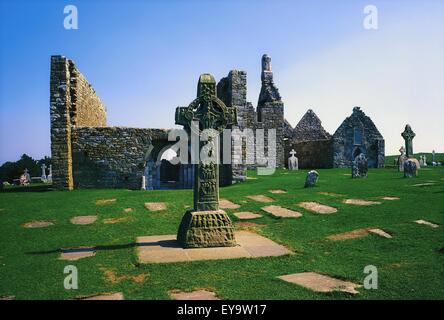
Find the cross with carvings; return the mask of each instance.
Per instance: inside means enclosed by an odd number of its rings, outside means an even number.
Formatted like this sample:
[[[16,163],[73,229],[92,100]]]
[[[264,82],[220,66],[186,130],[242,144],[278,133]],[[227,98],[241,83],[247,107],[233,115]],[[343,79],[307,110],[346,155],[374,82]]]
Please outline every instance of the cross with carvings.
[[[405,142],[406,156],[409,158],[413,156],[413,147],[412,142],[413,138],[417,135],[412,131],[411,126],[407,124],[405,127],[404,133],[403,131],[400,135],[404,138]]]
[[[296,154],[296,152],[293,148],[290,153],[290,154],[293,158]]]
[[[175,123],[183,126],[194,134],[198,134],[201,138],[202,130],[209,129],[215,130],[219,133],[228,126],[237,123],[236,108],[228,108],[216,95],[216,83],[213,76],[209,74],[202,74],[199,79],[197,93],[197,98],[186,107],[178,107],[176,110]],[[194,192],[194,211],[214,211],[219,209],[219,167],[218,163],[219,159],[219,150],[217,150],[218,141],[213,141],[219,137],[209,136],[207,141],[199,141],[199,156],[203,147],[211,159],[211,154],[216,154],[217,160],[216,162],[200,159],[195,171]],[[191,122],[199,122],[199,127],[195,128]]]

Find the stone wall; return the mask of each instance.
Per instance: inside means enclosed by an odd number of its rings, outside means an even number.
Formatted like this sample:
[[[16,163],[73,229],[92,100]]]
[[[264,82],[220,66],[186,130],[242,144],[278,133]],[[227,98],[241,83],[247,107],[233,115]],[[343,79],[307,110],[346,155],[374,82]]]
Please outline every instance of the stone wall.
[[[78,70],[73,61],[63,56],[57,55],[51,57],[50,100],[51,146],[51,151],[53,167],[53,184],[56,189],[73,189],[74,185],[72,170],[73,161],[72,158],[72,146],[71,135],[72,131],[75,126],[96,126],[94,127],[106,126],[106,109],[87,80]]]
[[[50,124],[51,146],[51,151],[53,170],[53,186],[58,189],[67,189],[71,190],[73,188],[72,167],[71,144],[71,121],[70,114],[71,98],[69,81],[70,77],[69,66],[69,62],[64,56],[51,56],[50,86]]]
[[[293,134],[294,139],[299,142],[306,141],[327,140],[331,138],[330,134],[323,128],[321,121],[314,112],[313,110],[309,109],[298,123],[294,129]]]
[[[294,141],[288,140],[286,146],[285,151],[287,162],[286,166],[288,167],[288,159],[290,156],[290,152],[293,148],[296,152],[296,156],[298,159],[300,169],[310,169],[333,168],[333,156],[332,139],[324,139],[326,140],[302,141]]]
[[[77,68],[72,60],[69,60],[70,84],[71,106],[70,110],[71,114],[71,121],[72,125],[77,126],[100,127],[106,126],[106,109],[100,99],[91,85]]]
[[[385,151],[384,140],[373,122],[359,107],[355,107],[351,116],[347,117],[333,135],[333,163],[334,167],[350,167],[354,158],[362,152],[366,155],[369,167],[383,167],[384,163]]]
[[[149,156],[147,152],[149,151],[153,141],[167,141],[167,131],[160,129],[144,129],[120,127],[75,127],[72,131],[73,178],[75,188],[117,188],[140,189],[142,186],[142,180]]]

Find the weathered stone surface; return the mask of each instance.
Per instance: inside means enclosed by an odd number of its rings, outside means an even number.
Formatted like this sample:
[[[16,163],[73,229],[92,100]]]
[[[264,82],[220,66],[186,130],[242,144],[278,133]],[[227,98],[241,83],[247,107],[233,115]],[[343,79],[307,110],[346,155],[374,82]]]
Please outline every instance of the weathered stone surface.
[[[297,205],[307,210],[322,214],[329,214],[337,212],[337,210],[336,208],[314,202],[301,202]]]
[[[62,248],[61,250],[61,254],[59,258],[59,260],[64,260],[75,261],[84,258],[91,257],[96,255],[96,248],[94,247],[86,246],[82,246],[80,247]]]
[[[312,170],[308,172],[306,176],[304,188],[310,187],[314,187],[316,184],[318,180],[319,175],[317,171],[313,170]]]
[[[146,209],[147,209],[150,211],[157,211],[166,210],[167,208],[167,204],[163,202],[146,202],[144,205]]]
[[[416,177],[417,175],[417,164],[411,159],[407,159],[404,163],[404,177],[409,178]]]
[[[292,218],[298,218],[302,216],[303,215],[299,212],[295,211],[279,206],[273,205],[269,205],[271,206],[262,207],[261,209],[267,212],[272,214],[277,217]]]
[[[102,205],[113,204],[118,200],[114,198],[112,199],[102,199],[96,200],[96,204],[98,205]]]
[[[327,292],[340,291],[352,294],[358,294],[357,288],[361,287],[361,286],[351,282],[341,280],[325,275],[313,272],[302,272],[304,273],[299,273],[281,276],[279,278],[285,281],[293,283],[317,292]]]
[[[137,252],[138,258],[141,263],[167,263],[187,261],[212,260],[261,257],[272,256],[278,256],[291,254],[292,252],[283,246],[278,244],[271,240],[252,232],[246,231],[236,231],[235,236],[238,246],[228,247],[198,248],[183,248],[175,239],[175,235],[139,237],[136,239],[137,245]]]
[[[361,153],[365,154],[368,160],[368,167],[384,167],[385,147],[384,140],[382,136],[371,119],[358,107],[355,107],[351,116],[345,119],[338,129],[337,129],[332,138],[333,142],[333,163],[334,167],[350,167],[354,158]]]
[[[25,228],[42,228],[50,226],[55,224],[51,221],[34,221],[26,223],[22,226]]]
[[[358,229],[347,232],[331,235],[326,238],[333,241],[338,241],[351,239],[358,238],[366,236],[370,233],[372,233],[385,238],[393,238],[390,234],[383,230],[378,228],[364,228],[362,229]]]
[[[80,297],[76,299],[78,300],[124,300],[124,298],[123,293],[119,292],[115,293],[107,293],[91,295],[92,296]]]
[[[352,178],[363,178],[367,177],[368,173],[368,162],[366,156],[362,153],[356,157],[352,163]]]
[[[346,199],[343,201],[345,204],[349,204],[363,206],[368,206],[372,205],[381,204],[381,202],[376,201],[372,201],[360,199]]]
[[[219,199],[219,208],[224,209],[236,209],[240,208],[240,205],[232,202],[226,199]]]
[[[122,217],[120,218],[108,218],[103,220],[103,223],[106,224],[113,224],[125,222],[129,221],[129,217]]]
[[[234,214],[237,218],[242,219],[254,219],[262,217],[262,215],[247,211],[242,211],[244,212],[235,212]]]
[[[396,200],[400,200],[400,199],[399,197],[395,197],[385,196],[381,198],[384,200],[392,201]]]
[[[179,244],[187,248],[217,247],[220,246],[235,246],[236,242],[234,236],[234,228],[228,215],[223,210],[209,211],[197,211],[191,210],[186,213],[182,219],[177,236],[177,240]]]
[[[192,291],[173,290],[169,292],[170,297],[175,300],[220,300],[217,296],[215,292],[205,289],[200,289]]]
[[[276,189],[274,190],[269,190],[270,193],[275,194],[284,194],[288,192],[285,190],[280,189]]]
[[[405,145],[406,157],[409,158],[413,156],[413,145],[412,143],[413,139],[416,135],[411,128],[409,124],[408,123],[405,127],[405,129],[401,134],[401,135],[405,141]]]
[[[304,115],[298,123],[294,129],[294,138],[296,142],[305,141],[327,140],[331,138],[331,136],[323,127],[321,121],[312,109],[309,109]]]
[[[97,216],[95,215],[89,215],[87,216],[77,216],[70,219],[70,221],[72,224],[81,225],[86,225],[94,223],[97,219]]]
[[[425,220],[420,219],[422,220],[416,220],[415,223],[420,224],[426,225],[429,226],[433,228],[437,228],[440,226],[436,224]]]

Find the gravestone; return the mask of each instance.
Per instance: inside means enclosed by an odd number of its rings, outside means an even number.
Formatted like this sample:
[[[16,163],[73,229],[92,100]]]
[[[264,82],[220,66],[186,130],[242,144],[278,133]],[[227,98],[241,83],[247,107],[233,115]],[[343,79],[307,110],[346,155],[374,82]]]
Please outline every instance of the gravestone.
[[[316,185],[319,175],[317,171],[313,170],[312,170],[307,173],[307,174],[304,187],[306,188],[309,187],[313,187]]]
[[[404,146],[401,146],[400,150],[399,148],[399,152],[402,154],[398,157],[398,171],[403,172],[404,170],[404,164],[407,159],[406,155],[405,154],[405,150]]]
[[[289,170],[298,170],[298,159],[299,158],[295,157],[296,152],[293,148],[290,153],[291,156],[288,159],[288,166]]]
[[[177,236],[178,243],[185,248],[193,248],[231,246],[235,246],[234,228],[228,215],[224,211],[219,209],[219,167],[218,160],[211,160],[213,154],[219,156],[218,143],[219,136],[208,136],[208,141],[199,141],[199,156],[204,152],[209,155],[209,159],[199,159],[199,163],[195,164],[194,195],[194,208],[186,212],[182,219]],[[216,95],[216,83],[213,76],[209,74],[202,74],[199,79],[197,93],[197,98],[186,107],[177,107],[176,112],[176,124],[184,126],[186,130],[202,137],[202,131],[210,129],[214,132],[219,133],[229,126],[237,122],[236,108],[228,108]],[[198,128],[193,124],[198,122]]]
[[[49,172],[47,178],[47,182],[52,183],[52,164],[50,164],[49,167]]]
[[[436,157],[435,150],[433,150],[432,153],[432,162],[435,163],[436,161]]]
[[[413,157],[413,148],[412,141],[413,139],[416,135],[412,130],[409,124],[408,123],[405,127],[405,130],[401,134],[405,141],[405,145],[406,153],[407,158]]]
[[[45,164],[42,164],[41,169],[42,169],[41,180],[44,182],[48,181],[47,180],[46,172],[46,168],[47,168]]]
[[[427,156],[425,155],[423,155],[423,166],[426,167],[427,165]]]
[[[356,157],[352,163],[352,178],[354,178],[367,177],[368,171],[368,161],[366,157],[362,152],[361,154],[360,154]]]
[[[420,159],[419,162],[421,167],[424,166],[424,160],[423,155],[420,155]]]
[[[28,172],[28,170],[29,169],[25,168],[24,172],[20,177],[19,182],[20,180],[20,185],[29,185],[30,181],[31,183],[31,178]]]
[[[417,175],[417,164],[411,159],[409,159],[405,161],[404,166],[404,177],[410,178],[418,176]]]

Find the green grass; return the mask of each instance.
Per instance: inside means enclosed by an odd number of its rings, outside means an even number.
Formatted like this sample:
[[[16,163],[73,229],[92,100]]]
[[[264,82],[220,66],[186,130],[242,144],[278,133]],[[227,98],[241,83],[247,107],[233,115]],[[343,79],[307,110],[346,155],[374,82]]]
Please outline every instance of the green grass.
[[[394,160],[397,160],[399,156],[400,155],[391,155],[385,157],[385,165],[388,166],[393,166],[394,164]],[[419,160],[420,158],[420,156],[426,155],[427,162],[430,165],[433,159],[432,153],[428,153],[420,152],[422,153],[418,153],[414,154],[414,157]],[[438,162],[444,163],[444,153],[436,153],[435,156],[435,161]]]
[[[418,178],[404,179],[395,169],[371,169],[367,179],[350,179],[348,168],[319,170],[320,178],[317,188],[303,189],[306,171],[277,171],[273,176],[259,176],[254,180],[220,189],[221,196],[242,205],[239,210],[261,212],[264,216],[253,221],[258,224],[256,231],[292,249],[296,254],[290,256],[165,264],[142,265],[137,262],[134,243],[136,237],[146,235],[175,234],[186,206],[192,204],[192,190],[167,191],[79,190],[68,192],[0,192],[0,296],[12,295],[19,299],[65,299],[102,292],[123,292],[126,299],[169,299],[168,291],[174,289],[212,288],[225,299],[444,299],[444,254],[440,249],[444,247],[444,168],[428,168],[421,170]],[[361,293],[355,296],[343,293],[320,294],[277,279],[281,275],[306,271],[315,271],[362,284],[365,276],[363,270],[366,265],[376,265],[379,275],[379,290],[358,289]],[[260,210],[263,204],[249,200],[245,195],[264,194],[276,199],[275,204],[303,212],[303,217],[296,219],[276,218]],[[371,234],[365,237],[335,242],[326,240],[326,236],[365,227],[383,228],[394,236],[391,240]],[[71,262],[58,260],[59,248],[80,245],[100,246],[96,256]],[[397,196],[402,200],[386,201],[379,205],[364,207],[342,204],[344,198],[323,195],[318,192],[334,192],[352,198],[374,200],[384,196]],[[309,200],[337,207],[339,212],[329,215],[321,215],[308,212],[297,206],[297,202]],[[64,267],[70,263],[79,269],[79,290],[64,290]],[[69,221],[72,216],[97,214],[99,218],[94,224],[85,226],[73,225]],[[21,225],[32,220],[53,220],[56,225],[39,229],[25,229]],[[165,201],[169,206],[167,211],[149,212],[144,208],[144,202]],[[103,219],[129,216],[130,221],[114,224],[104,224]],[[416,219],[424,219],[441,225],[436,229],[413,223]],[[112,270],[122,279],[114,283],[107,279],[103,270]],[[96,205],[95,200],[116,197],[117,203],[108,205]],[[146,282],[136,283],[131,277],[146,273]],[[269,189],[287,189],[287,194],[270,194]],[[418,187],[412,185],[435,180],[433,185]],[[122,213],[123,208],[135,208],[132,213]],[[234,222],[233,210],[226,210]]]

